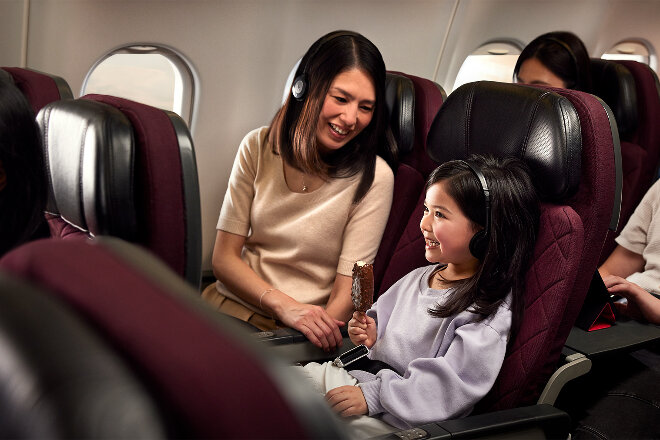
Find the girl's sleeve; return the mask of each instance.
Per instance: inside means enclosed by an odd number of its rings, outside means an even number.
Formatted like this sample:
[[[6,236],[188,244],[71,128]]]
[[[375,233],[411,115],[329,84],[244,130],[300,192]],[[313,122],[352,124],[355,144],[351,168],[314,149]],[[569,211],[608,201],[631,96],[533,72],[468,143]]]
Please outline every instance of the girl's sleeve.
[[[360,383],[371,416],[383,413],[388,413],[412,426],[427,423],[468,415],[476,403],[488,393],[498,376],[506,350],[508,330],[503,332],[495,329],[483,322],[477,323],[469,323],[458,328],[445,356],[433,358],[420,358],[411,362],[402,377],[392,370],[380,370],[374,380]]]
[[[248,133],[240,144],[232,169],[216,229],[247,237],[250,227],[250,212],[255,191],[254,186],[260,148],[266,131],[262,128]]]
[[[373,264],[389,215],[392,201],[394,180],[392,171],[384,160],[378,157],[376,164],[376,169],[372,186],[361,201],[353,209],[344,231],[342,249],[337,270],[342,275],[351,276],[354,262],[360,260]]]

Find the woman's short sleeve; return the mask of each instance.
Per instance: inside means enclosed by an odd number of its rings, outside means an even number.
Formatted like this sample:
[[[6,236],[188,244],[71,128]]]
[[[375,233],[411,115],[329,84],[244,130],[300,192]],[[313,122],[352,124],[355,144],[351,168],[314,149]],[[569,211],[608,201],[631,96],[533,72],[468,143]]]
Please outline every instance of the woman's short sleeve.
[[[343,275],[351,276],[354,262],[360,260],[373,263],[389,216],[392,201],[394,180],[393,173],[388,164],[381,158],[377,157],[374,180],[370,189],[359,203],[352,209],[350,217],[345,229],[344,234],[341,254],[338,265],[337,272]]]
[[[240,144],[232,169],[216,229],[244,236],[248,235],[250,228],[250,214],[254,193],[254,184],[258,167],[261,150],[264,146],[267,130],[267,126],[249,132]]]

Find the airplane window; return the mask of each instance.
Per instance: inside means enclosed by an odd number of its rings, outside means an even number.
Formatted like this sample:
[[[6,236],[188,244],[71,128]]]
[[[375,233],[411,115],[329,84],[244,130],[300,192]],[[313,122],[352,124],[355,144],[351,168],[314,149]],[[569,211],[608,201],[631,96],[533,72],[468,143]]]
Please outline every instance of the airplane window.
[[[93,93],[110,95],[129,99],[160,108],[175,112],[190,124],[192,119],[193,97],[194,87],[193,76],[187,62],[175,52],[166,48],[154,46],[135,45],[114,50],[97,61],[88,73],[83,84],[81,95]]]
[[[647,64],[655,71],[657,72],[657,57],[654,49],[650,42],[643,39],[628,39],[619,42],[603,54],[600,58],[607,59],[615,59],[632,60]]]
[[[475,81],[484,80],[512,83],[512,76],[516,61],[524,46],[520,42],[514,41],[495,41],[489,42],[479,47],[466,58],[459,71],[454,84],[454,89],[466,83]]]

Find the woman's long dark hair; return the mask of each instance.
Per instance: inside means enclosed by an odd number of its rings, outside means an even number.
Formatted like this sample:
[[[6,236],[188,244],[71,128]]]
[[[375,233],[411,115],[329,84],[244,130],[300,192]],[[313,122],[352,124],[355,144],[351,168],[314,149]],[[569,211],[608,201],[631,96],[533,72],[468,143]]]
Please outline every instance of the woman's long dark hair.
[[[35,116],[32,109],[23,95],[17,87],[6,81],[0,81],[0,163],[6,175],[6,186],[0,192],[0,256],[16,246],[29,240],[39,227],[44,225],[44,212],[47,200],[47,184],[39,129],[35,121]]]
[[[565,82],[567,88],[591,93],[592,87],[590,68],[590,59],[586,48],[582,40],[573,33],[564,31],[556,31],[541,35],[528,44],[521,53],[514,68],[514,79],[517,79],[519,71],[523,62],[531,58],[536,58],[547,68]]]
[[[526,164],[517,158],[498,158],[474,155],[468,160],[479,167],[487,182],[490,196],[490,221],[486,253],[473,277],[453,283],[455,290],[448,302],[428,311],[436,317],[448,317],[469,309],[484,319],[494,313],[511,290],[512,294],[512,337],[517,332],[524,308],[523,300],[526,271],[532,258],[538,230],[540,211],[540,202],[531,180]],[[430,174],[425,189],[441,181],[445,183],[446,190],[464,214],[475,226],[475,230],[486,227],[486,214],[484,192],[475,174],[464,161],[450,161],[441,165]]]
[[[354,200],[358,201],[366,194],[373,181],[377,154],[382,157],[395,169],[396,151],[389,126],[385,98],[385,64],[379,51],[373,43],[360,34],[349,31],[335,31],[323,36],[311,46],[301,60],[296,76],[305,73],[307,80],[307,91],[303,100],[298,101],[289,94],[289,98],[275,116],[270,127],[268,137],[274,152],[280,154],[286,163],[305,172],[326,177],[349,177],[363,172]],[[318,150],[316,135],[318,121],[326,95],[335,77],[339,74],[354,68],[362,70],[372,79],[375,89],[376,101],[371,122],[361,133],[340,149],[324,155]]]

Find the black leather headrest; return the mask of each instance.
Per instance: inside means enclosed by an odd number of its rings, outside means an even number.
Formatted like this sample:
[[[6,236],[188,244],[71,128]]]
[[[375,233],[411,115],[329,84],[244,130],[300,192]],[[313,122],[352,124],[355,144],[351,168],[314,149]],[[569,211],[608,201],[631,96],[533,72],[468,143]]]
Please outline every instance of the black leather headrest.
[[[611,108],[616,120],[620,138],[625,141],[636,131],[638,118],[637,109],[637,98],[634,77],[626,67],[618,63],[601,59],[591,58],[591,71],[594,94],[601,98]]]
[[[415,93],[414,86],[411,80],[403,76],[388,72],[386,75],[386,104],[389,114],[390,127],[397,142],[399,155],[408,153],[413,150],[414,142],[415,127],[414,118],[414,111]]]
[[[137,232],[137,215],[135,205],[134,175],[135,145],[133,130],[129,121],[119,110],[106,104],[86,100],[55,101],[42,109],[37,116],[44,144],[44,151],[49,178],[50,192],[48,211],[59,215],[78,228],[88,231],[93,235],[105,234],[133,240]]]
[[[528,86],[483,81],[465,84],[451,93],[440,109],[433,122],[427,139],[427,150],[430,157],[439,162],[457,159],[465,159],[472,154],[489,154],[500,157],[513,156],[523,159],[530,168],[533,180],[541,198],[545,200],[561,200],[573,194],[578,190],[581,162],[581,133],[578,113],[568,99],[550,91]]]

